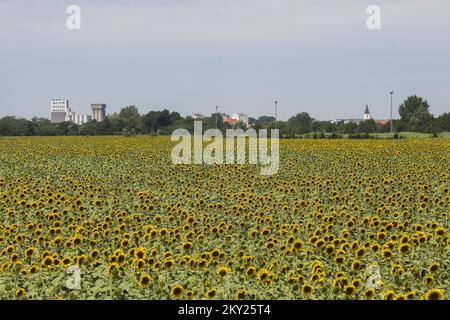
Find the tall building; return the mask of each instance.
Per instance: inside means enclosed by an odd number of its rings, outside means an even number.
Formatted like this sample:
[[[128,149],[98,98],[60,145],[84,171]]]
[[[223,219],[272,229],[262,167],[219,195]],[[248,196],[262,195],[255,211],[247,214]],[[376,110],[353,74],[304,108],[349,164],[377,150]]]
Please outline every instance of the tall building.
[[[106,115],[106,104],[91,104],[92,114],[92,119],[98,121],[96,122],[100,122],[104,120]]]
[[[368,120],[372,119],[372,118],[369,111],[368,105],[366,105],[365,111],[363,116],[363,120]]]
[[[51,122],[54,123],[58,123],[66,121],[67,117],[70,117],[71,109],[70,111],[69,105],[69,101],[64,99],[52,99],[51,102]]]

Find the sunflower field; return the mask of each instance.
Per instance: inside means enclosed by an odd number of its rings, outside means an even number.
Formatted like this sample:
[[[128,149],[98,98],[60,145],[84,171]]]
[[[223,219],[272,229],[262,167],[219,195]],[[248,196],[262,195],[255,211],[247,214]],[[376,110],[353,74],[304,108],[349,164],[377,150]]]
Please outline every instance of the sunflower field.
[[[450,139],[360,140],[341,139],[327,140],[280,140],[280,168],[275,176],[261,176],[256,165],[172,165],[170,137],[143,137],[46,137],[0,138],[0,299],[399,299],[450,299]]]

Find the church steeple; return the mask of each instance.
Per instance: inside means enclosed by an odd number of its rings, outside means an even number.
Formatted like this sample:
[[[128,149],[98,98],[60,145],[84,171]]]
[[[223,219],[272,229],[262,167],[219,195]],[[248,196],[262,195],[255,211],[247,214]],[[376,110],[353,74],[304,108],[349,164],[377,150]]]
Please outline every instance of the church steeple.
[[[366,104],[365,110],[363,118],[363,120],[368,120],[372,118],[369,111],[368,104]]]

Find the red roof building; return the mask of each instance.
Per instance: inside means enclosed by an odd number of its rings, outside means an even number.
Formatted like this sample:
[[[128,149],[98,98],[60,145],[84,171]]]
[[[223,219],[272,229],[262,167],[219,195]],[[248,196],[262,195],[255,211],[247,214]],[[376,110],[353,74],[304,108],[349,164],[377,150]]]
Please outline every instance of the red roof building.
[[[239,120],[231,118],[225,118],[227,119],[222,120],[226,123],[230,124],[232,126],[236,125],[239,121]]]

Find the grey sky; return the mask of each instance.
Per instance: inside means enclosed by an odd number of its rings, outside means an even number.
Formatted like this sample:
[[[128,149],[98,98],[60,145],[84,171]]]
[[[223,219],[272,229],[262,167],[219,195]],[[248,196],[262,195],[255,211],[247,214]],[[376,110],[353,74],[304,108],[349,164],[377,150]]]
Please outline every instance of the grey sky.
[[[67,98],[76,113],[89,113],[90,103],[106,102],[108,114],[133,103],[142,112],[164,108],[178,111],[184,116],[193,112],[210,114],[218,104],[221,111],[229,113],[240,111],[256,117],[264,114],[273,115],[273,100],[279,99],[279,117],[284,120],[300,111],[309,112],[315,119],[360,118],[367,102],[373,115],[377,119],[389,117],[389,90],[394,90],[395,107],[410,94],[419,94],[431,103],[431,112],[436,115],[450,111],[450,0],[357,0],[337,1],[327,0],[152,0],[146,1],[28,0],[0,0],[0,115],[35,116],[49,117],[49,101],[53,98]],[[69,31],[66,27],[66,7],[71,4],[80,5],[82,12],[82,25],[80,31]],[[366,26],[366,8],[372,4],[381,6],[382,30],[368,30]]]

